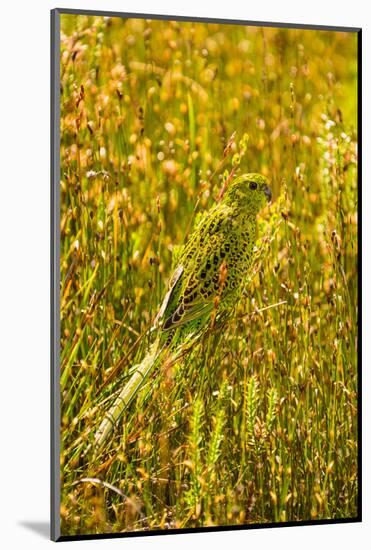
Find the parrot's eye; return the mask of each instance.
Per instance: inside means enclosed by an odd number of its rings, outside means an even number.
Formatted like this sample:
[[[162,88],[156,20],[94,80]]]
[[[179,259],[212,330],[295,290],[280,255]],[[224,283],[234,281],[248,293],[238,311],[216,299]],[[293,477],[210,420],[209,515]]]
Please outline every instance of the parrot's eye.
[[[252,190],[256,190],[257,188],[257,183],[255,182],[250,182],[249,187]]]

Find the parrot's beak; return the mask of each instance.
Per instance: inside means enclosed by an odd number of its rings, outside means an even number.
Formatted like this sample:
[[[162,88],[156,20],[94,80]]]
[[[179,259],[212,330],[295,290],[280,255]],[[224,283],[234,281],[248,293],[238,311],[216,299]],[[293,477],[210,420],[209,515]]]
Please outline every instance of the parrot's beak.
[[[270,203],[272,199],[272,193],[270,187],[267,185],[265,185],[263,189],[266,197],[267,198],[267,202]]]

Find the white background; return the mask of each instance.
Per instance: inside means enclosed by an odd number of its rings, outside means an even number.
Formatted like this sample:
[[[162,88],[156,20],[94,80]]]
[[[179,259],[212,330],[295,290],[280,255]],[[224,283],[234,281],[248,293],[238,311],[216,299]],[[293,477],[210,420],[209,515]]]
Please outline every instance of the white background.
[[[363,78],[364,121],[370,120],[370,17],[367,11],[368,0],[317,0],[301,1],[273,0],[216,2],[209,0],[167,0],[122,2],[115,0],[97,0],[61,1],[59,5],[49,1],[6,0],[1,7],[0,50],[0,270],[0,385],[1,425],[0,438],[0,545],[4,548],[42,548],[55,544],[48,540],[49,500],[49,167],[49,10],[54,7],[67,7],[284,22],[336,25],[363,27],[364,57]],[[370,149],[369,130],[365,128],[363,147],[364,172],[363,177],[363,280],[363,383],[364,524],[271,529],[222,533],[195,534],[101,541],[71,542],[69,547],[90,548],[124,546],[128,549],[165,549],[176,545],[178,549],[212,547],[289,549],[356,548],[371,548],[370,509],[370,430],[368,420],[370,413],[370,338],[366,337],[370,326],[370,251],[366,248],[371,237],[369,208],[370,204],[370,162],[367,153]]]

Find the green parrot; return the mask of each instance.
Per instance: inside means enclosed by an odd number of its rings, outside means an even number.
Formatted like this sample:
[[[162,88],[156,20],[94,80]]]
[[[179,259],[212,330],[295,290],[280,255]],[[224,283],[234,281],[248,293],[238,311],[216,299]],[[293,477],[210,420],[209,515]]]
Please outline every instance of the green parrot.
[[[169,287],[155,320],[152,330],[157,332],[157,336],[147,355],[139,365],[106,414],[95,435],[95,448],[100,449],[150,373],[160,362],[164,351],[174,353],[181,344],[197,335],[211,324],[217,312],[218,316],[230,312],[241,297],[245,279],[253,263],[253,250],[257,235],[257,213],[272,199],[271,191],[266,178],[260,174],[250,173],[236,177],[228,186],[220,201],[197,219],[192,234],[178,252],[173,272],[169,282]]]

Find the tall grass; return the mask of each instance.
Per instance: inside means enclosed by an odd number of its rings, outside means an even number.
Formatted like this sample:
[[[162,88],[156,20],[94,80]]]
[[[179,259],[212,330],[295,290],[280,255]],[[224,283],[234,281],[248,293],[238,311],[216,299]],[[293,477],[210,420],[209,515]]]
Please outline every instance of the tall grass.
[[[357,280],[356,35],[337,32],[275,29],[224,25],[62,15],[61,54],[61,433],[62,533],[75,534],[354,517],[357,512]],[[153,338],[149,330],[171,274],[172,257],[186,237],[197,214],[212,206],[232,170],[261,172],[271,180],[275,203],[259,217],[260,237],[254,271],[247,281],[244,296],[226,326],[213,326],[185,355],[174,362],[167,361],[147,382],[104,450],[95,458],[91,442],[102,415],[132,372],[132,366],[142,360]]]

